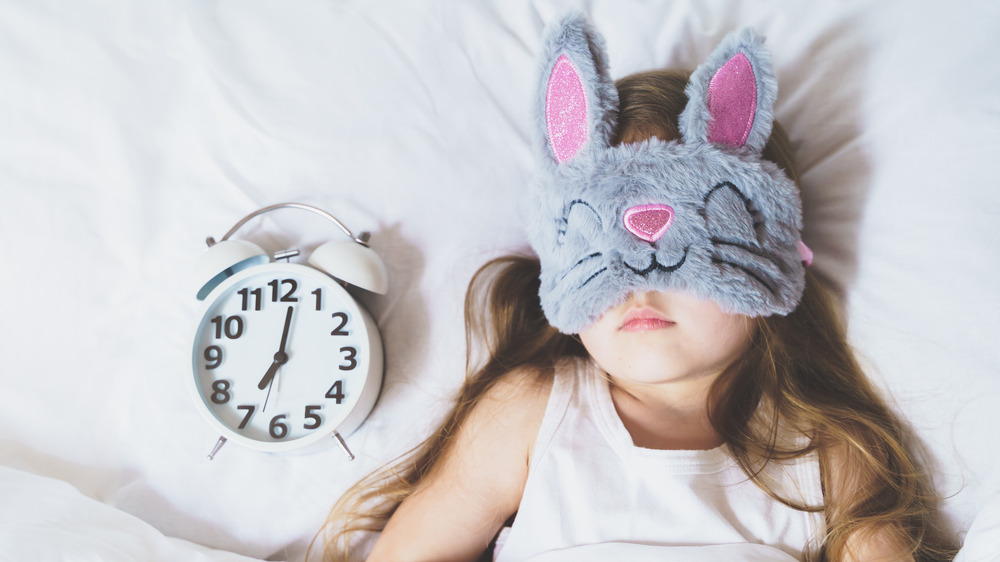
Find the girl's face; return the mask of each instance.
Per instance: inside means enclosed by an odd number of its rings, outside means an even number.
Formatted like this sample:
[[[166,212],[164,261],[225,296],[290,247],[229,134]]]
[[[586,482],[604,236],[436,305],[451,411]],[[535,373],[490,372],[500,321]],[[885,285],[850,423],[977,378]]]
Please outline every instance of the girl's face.
[[[755,324],[749,317],[723,312],[714,301],[700,300],[686,293],[653,291],[631,294],[624,303],[605,312],[598,321],[579,333],[582,343],[599,366],[618,381],[644,384],[653,384],[694,380],[718,375],[746,351],[755,329]]]

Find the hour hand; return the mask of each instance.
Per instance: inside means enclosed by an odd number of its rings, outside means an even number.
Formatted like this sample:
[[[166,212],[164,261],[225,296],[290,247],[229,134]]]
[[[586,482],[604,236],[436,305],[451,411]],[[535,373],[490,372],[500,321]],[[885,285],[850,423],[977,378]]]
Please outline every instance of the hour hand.
[[[258,384],[258,388],[261,390],[265,389],[271,382],[276,374],[278,369],[285,361],[279,361],[277,353],[275,359],[271,364],[263,377]],[[279,352],[284,358],[287,362],[287,355]]]
[[[279,367],[288,361],[288,357],[285,351],[286,343],[294,308],[289,306],[286,313],[279,349],[274,355],[274,360],[257,386],[261,391],[270,384],[274,377]]]

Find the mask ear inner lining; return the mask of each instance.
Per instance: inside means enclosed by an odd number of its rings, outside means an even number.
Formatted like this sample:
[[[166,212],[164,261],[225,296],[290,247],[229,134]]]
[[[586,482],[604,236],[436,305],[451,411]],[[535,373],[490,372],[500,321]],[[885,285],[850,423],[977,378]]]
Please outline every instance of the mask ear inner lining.
[[[709,142],[737,147],[741,147],[746,143],[754,123],[757,106],[757,95],[756,80],[750,60],[741,52],[735,55],[718,70],[710,81],[708,97],[708,107],[711,118],[709,125],[708,138]]]
[[[566,55],[562,53],[556,61],[549,76],[546,94],[546,123],[550,146],[558,163],[563,163],[577,154],[587,141],[589,136],[587,123],[588,111],[586,95],[579,74],[573,64]]]

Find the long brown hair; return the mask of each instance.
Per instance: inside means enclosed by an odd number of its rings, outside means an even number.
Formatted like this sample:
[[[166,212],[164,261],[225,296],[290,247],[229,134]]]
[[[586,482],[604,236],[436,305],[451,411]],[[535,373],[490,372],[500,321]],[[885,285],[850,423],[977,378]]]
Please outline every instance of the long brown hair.
[[[828,532],[815,559],[839,560],[849,552],[849,539],[858,530],[880,531],[882,539],[911,552],[917,560],[949,560],[956,552],[944,531],[935,524],[935,500],[928,476],[907,444],[907,431],[864,374],[846,340],[845,331],[832,295],[809,271],[803,300],[792,314],[760,319],[748,352],[713,383],[707,405],[711,422],[744,472],[775,499],[801,510],[824,510]],[[562,358],[587,356],[577,337],[561,334],[547,323],[538,300],[539,263],[532,257],[508,256],[486,263],[472,279],[466,299],[467,376],[454,406],[436,433],[391,466],[372,473],[352,487],[335,505],[326,524],[325,560],[351,560],[352,537],[381,530],[400,503],[419,488],[423,478],[447,452],[458,429],[481,397],[511,370],[526,368],[540,377],[553,377],[555,364]],[[621,105],[617,142],[636,142],[655,136],[663,140],[678,139],[677,118],[686,103],[687,72],[665,70],[635,74],[617,81]],[[816,450],[820,454],[825,493],[824,506],[795,505],[773,492],[760,475],[766,462],[797,457]],[[798,183],[790,142],[777,122],[763,154]],[[808,446],[783,449],[777,441],[779,422],[810,437]],[[833,480],[851,474],[851,492],[831,493]]]
[[[465,300],[467,355],[467,375],[453,407],[439,428],[418,447],[404,455],[393,465],[374,472],[357,483],[335,504],[325,527],[327,533],[324,559],[330,561],[353,560],[357,536],[381,530],[400,503],[419,488],[422,479],[448,451],[459,428],[481,398],[496,382],[517,367],[527,367],[539,377],[553,376],[556,361],[566,357],[586,357],[586,351],[576,338],[562,334],[548,324],[538,298],[540,268],[537,259],[521,256],[508,256],[492,260],[478,270],[471,281]]]

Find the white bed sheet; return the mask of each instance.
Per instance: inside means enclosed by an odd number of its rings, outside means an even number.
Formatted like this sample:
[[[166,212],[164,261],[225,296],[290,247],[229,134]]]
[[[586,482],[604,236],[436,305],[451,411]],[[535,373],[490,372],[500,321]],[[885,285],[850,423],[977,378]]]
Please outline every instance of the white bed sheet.
[[[166,537],[259,559],[301,559],[333,500],[358,477],[419,441],[440,418],[463,375],[462,297],[473,270],[491,255],[525,247],[519,213],[531,169],[530,106],[541,28],[573,5],[583,7],[606,35],[614,75],[668,65],[693,67],[733,28],[749,24],[768,37],[780,79],[777,112],[798,151],[805,200],[805,238],[816,254],[816,270],[844,289],[852,341],[930,450],[949,519],[961,535],[1000,487],[1000,359],[998,307],[1000,183],[995,172],[1000,128],[999,6],[989,1],[794,2],[680,1],[403,1],[32,1],[2,0],[0,12],[0,462],[5,490],[21,473],[63,481],[83,497],[141,522]],[[194,410],[183,385],[197,307],[187,276],[209,235],[219,237],[240,218],[263,205],[294,200],[324,207],[356,230],[369,230],[392,275],[388,296],[366,298],[386,341],[386,384],[372,417],[347,441],[360,458],[350,463],[336,447],[311,455],[269,455],[227,445],[213,462],[205,458],[217,438]],[[337,234],[292,212],[264,219],[240,234],[272,250],[309,248]],[[0,501],[0,517],[43,517],[27,502]],[[13,533],[0,531],[0,545],[24,547]]]

